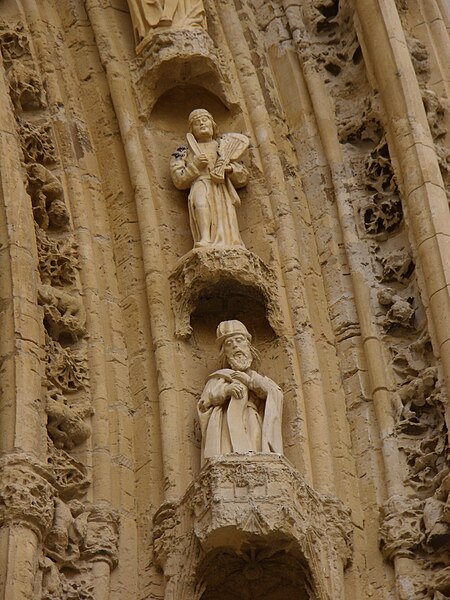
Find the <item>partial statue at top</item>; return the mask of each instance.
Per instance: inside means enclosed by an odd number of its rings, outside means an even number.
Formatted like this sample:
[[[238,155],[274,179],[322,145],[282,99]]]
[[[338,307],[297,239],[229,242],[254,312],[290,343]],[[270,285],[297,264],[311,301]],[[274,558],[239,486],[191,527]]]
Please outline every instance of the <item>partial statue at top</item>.
[[[254,452],[283,453],[281,425],[283,394],[278,385],[266,376],[257,373],[255,369],[259,360],[258,352],[251,344],[251,336],[243,323],[235,320],[221,322],[217,329],[217,338],[220,345],[220,359],[223,367],[209,376],[198,404],[198,411],[202,435],[202,461],[221,454]]]
[[[202,0],[128,0],[129,8],[135,33],[136,42],[139,43],[146,38],[150,31],[156,28],[164,28],[187,29],[195,27],[206,29],[206,20],[204,8]]]
[[[247,184],[249,176],[247,169],[238,161],[250,145],[247,136],[236,133],[227,133],[218,137],[216,124],[210,113],[204,109],[195,109],[189,116],[189,132],[187,136],[187,145],[179,147],[172,156],[170,166],[173,183],[179,190],[190,189],[188,204],[190,224],[195,248],[242,246],[244,245],[240,236],[235,207],[240,205],[240,199],[235,188],[241,188]]]

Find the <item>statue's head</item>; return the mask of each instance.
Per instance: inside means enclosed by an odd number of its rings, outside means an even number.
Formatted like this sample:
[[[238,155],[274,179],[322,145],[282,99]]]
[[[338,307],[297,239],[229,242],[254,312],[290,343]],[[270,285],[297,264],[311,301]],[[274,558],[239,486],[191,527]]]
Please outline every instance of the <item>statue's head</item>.
[[[207,141],[213,138],[217,137],[217,126],[211,114],[205,109],[200,108],[192,111],[189,116],[189,127],[190,131],[198,141]]]
[[[235,370],[246,371],[255,363],[259,363],[259,355],[257,351],[251,344],[252,337],[243,323],[237,320],[222,321],[217,328],[217,340],[220,345],[220,358],[222,367],[228,367]]]

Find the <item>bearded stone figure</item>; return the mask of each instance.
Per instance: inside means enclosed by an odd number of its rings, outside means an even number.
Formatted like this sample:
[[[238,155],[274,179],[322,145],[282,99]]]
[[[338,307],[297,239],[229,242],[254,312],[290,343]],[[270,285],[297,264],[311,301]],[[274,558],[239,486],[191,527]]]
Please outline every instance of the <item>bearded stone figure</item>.
[[[281,425],[283,394],[278,385],[267,377],[258,373],[254,369],[259,361],[258,353],[251,343],[251,336],[243,323],[235,320],[221,322],[217,329],[217,339],[220,345],[220,357],[223,367],[209,376],[198,404],[198,411],[202,435],[202,463],[207,459],[221,454],[254,452],[283,453]]]
[[[206,21],[204,8],[202,0],[128,0],[129,8],[137,43],[141,42],[153,28],[168,28],[185,29],[196,27],[206,29]]]
[[[173,182],[176,188],[182,190],[191,188],[188,201],[190,225],[194,242],[194,248],[244,246],[240,236],[235,207],[240,205],[240,199],[235,189],[247,185],[249,175],[247,169],[238,160],[249,146],[249,140],[246,136],[236,133],[228,133],[218,137],[216,124],[210,113],[204,109],[195,109],[189,116],[190,131],[187,135],[188,144],[177,149],[171,157],[170,168]]]

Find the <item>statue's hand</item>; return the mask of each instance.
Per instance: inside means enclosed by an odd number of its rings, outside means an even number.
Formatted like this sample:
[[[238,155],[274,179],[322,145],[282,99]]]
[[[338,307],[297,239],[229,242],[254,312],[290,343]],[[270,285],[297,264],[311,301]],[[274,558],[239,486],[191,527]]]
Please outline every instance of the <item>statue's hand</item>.
[[[233,398],[238,399],[242,399],[244,396],[244,389],[242,384],[236,381],[229,384],[228,383],[227,390],[228,394]]]
[[[195,155],[193,160],[194,166],[198,168],[197,169],[201,170],[207,166],[208,166],[208,159],[206,155],[202,153],[203,154]]]
[[[234,371],[231,376],[234,380],[238,381],[248,387],[250,386],[250,376],[246,373],[242,371]]]

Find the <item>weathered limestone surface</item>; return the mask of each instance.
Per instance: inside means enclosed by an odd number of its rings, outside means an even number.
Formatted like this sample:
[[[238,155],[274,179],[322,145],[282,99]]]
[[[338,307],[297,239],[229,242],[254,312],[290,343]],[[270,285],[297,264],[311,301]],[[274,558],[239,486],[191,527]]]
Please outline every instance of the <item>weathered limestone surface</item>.
[[[0,428],[0,599],[11,600],[222,600],[257,597],[266,600],[450,600],[450,293],[450,147],[450,7],[445,0],[5,0],[0,5]]]

